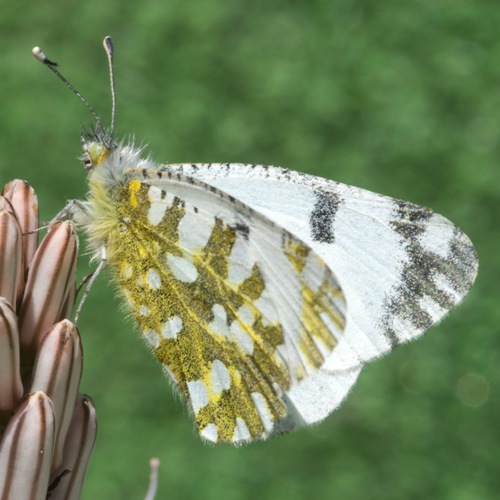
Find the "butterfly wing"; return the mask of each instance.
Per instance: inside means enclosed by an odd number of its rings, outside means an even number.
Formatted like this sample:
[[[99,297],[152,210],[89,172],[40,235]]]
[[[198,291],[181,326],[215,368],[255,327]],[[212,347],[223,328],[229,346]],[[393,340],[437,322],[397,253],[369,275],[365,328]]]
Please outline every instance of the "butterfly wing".
[[[296,426],[320,420],[338,406],[356,380],[362,366],[323,373],[321,369],[344,334],[346,313],[344,295],[330,267],[305,243],[263,215],[214,187],[185,175],[169,175],[158,170],[130,169],[126,172],[127,181],[116,195],[117,216],[121,229],[111,233],[107,243],[108,259],[120,289],[125,296],[144,336],[164,368],[180,389],[193,411],[198,430],[204,438],[217,442],[243,442],[290,430]],[[297,397],[294,390],[308,386],[307,399]]]
[[[292,233],[314,250],[334,272],[345,295],[347,306],[346,332],[323,367],[324,370],[350,369],[385,353],[397,345],[418,337],[464,298],[476,277],[478,264],[476,252],[468,237],[451,222],[429,209],[357,188],[309,175],[274,167],[238,164],[176,164],[163,167],[170,172],[179,172],[204,181],[245,203]]]

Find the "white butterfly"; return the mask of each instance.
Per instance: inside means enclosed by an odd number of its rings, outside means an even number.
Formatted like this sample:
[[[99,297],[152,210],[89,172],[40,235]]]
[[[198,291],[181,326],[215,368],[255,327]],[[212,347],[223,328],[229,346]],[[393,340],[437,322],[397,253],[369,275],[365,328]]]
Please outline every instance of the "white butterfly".
[[[193,413],[199,433],[208,441],[237,443],[260,439],[322,420],[340,405],[356,380],[365,363],[422,334],[464,298],[477,274],[477,257],[469,238],[448,220],[423,207],[317,177],[273,167],[238,164],[183,164],[157,165],[131,145],[118,144],[105,132],[96,114],[96,131],[84,137],[84,162],[89,171],[89,200],[79,203],[79,220],[87,231],[97,257],[104,255],[119,289],[126,300],[144,338],[170,378],[181,391]],[[58,73],[38,48],[34,55]],[[104,39],[111,66],[111,39]]]

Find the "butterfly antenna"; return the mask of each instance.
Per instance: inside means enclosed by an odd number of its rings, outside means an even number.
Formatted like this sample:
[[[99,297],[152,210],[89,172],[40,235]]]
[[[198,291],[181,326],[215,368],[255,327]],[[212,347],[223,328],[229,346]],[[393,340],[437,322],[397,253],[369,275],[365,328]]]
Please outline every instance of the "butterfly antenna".
[[[44,52],[38,47],[33,47],[32,52],[36,59],[45,65],[74,93],[87,108],[90,111],[96,122],[97,128],[103,129],[100,118],[90,104],[76,88],[60,73],[56,67],[58,64],[48,59]]]
[[[103,45],[107,55],[109,67],[109,74],[111,91],[112,103],[112,110],[111,121],[110,134],[113,138],[115,124],[116,102],[116,97],[114,77],[113,56],[113,44],[112,40],[110,36],[106,36],[103,41]]]

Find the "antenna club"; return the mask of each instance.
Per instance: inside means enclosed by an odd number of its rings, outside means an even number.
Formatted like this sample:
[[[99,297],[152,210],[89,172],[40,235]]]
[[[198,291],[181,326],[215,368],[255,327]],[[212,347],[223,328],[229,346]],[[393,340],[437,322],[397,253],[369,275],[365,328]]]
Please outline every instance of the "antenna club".
[[[113,52],[113,42],[111,37],[110,36],[106,36],[103,41],[103,45],[106,51],[109,52],[107,51]]]
[[[40,62],[51,67],[54,67],[58,64],[48,59],[44,52],[39,48],[41,47],[35,47],[31,50],[35,58]]]
[[[41,47],[34,47],[32,50],[32,52],[35,58],[44,64],[47,59],[46,55],[44,53],[40,48]]]

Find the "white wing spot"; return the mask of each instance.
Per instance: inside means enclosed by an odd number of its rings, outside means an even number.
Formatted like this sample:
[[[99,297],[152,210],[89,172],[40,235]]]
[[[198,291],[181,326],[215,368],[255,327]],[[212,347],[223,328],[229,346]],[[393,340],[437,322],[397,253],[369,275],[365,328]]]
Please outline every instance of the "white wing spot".
[[[456,228],[452,225],[442,221],[442,217],[436,214],[433,214],[432,218],[428,221],[424,232],[419,236],[419,241],[426,251],[434,253],[443,258],[447,258],[450,251],[450,243],[453,241]]]
[[[179,246],[189,251],[195,251],[204,248],[209,239],[213,229],[213,223],[207,223],[201,219],[199,215],[190,211],[186,211],[185,215],[182,218],[178,226]]]
[[[201,430],[200,434],[201,436],[209,441],[216,442],[217,440],[218,434],[216,425],[214,423],[210,423],[202,430]]]
[[[460,299],[460,295],[454,287],[447,276],[441,273],[437,273],[435,277],[435,282],[436,288],[440,289],[446,294],[450,296],[454,302],[458,302]]]
[[[242,327],[238,320],[233,321],[229,328],[227,324],[227,315],[224,307],[219,304],[215,304],[212,308],[214,319],[209,325],[209,326],[213,332],[226,338],[234,342],[248,355],[252,355],[254,348],[254,343],[251,337]],[[243,316],[249,319],[248,310],[247,312],[243,311]],[[244,308],[242,307],[240,311]]]
[[[148,221],[151,225],[156,226],[162,221],[167,208],[167,205],[164,203],[156,202],[151,204],[149,209],[148,216]]]
[[[149,316],[150,312],[151,312],[150,309],[145,306],[140,306],[139,314],[142,316]]]
[[[223,306],[219,304],[215,304],[212,308],[212,311],[214,315],[214,319],[209,325],[210,329],[215,333],[222,336],[227,337],[230,335],[229,328],[227,324],[227,315],[225,310]]]
[[[133,271],[132,265],[126,264],[122,271],[122,276],[124,279],[128,279],[132,277]]]
[[[229,338],[237,343],[238,345],[246,354],[251,355],[253,354],[254,344],[253,340],[247,332],[246,332],[238,321],[234,321],[230,327],[231,334]]]
[[[221,392],[230,388],[231,381],[229,372],[224,364],[219,360],[215,360],[212,365],[211,376],[211,380],[212,390],[215,394]]]
[[[255,392],[251,394],[251,396],[265,429],[268,433],[272,431],[273,427],[273,417],[269,410],[267,403],[265,399],[261,393]]]
[[[143,335],[148,344],[154,349],[158,348],[160,344],[160,337],[156,331],[149,329],[145,331],[144,330]]]
[[[187,385],[193,410],[195,414],[203,407],[207,405],[209,400],[208,395],[206,388],[204,384],[200,379],[196,381],[188,381]]]
[[[178,333],[182,330],[183,324],[181,316],[173,316],[166,321],[163,326],[161,333],[164,338],[172,339],[176,338]]]
[[[236,285],[241,283],[246,279],[251,276],[254,262],[248,251],[248,243],[240,236],[238,236],[235,241],[229,257],[228,266],[228,281],[232,284]]]
[[[255,305],[262,314],[262,322],[264,326],[275,323],[279,323],[280,319],[275,305],[271,295],[266,287],[259,298],[255,303]]]
[[[241,321],[251,326],[254,322],[254,314],[252,310],[249,306],[243,305],[245,306],[240,307],[240,308],[237,313]]]
[[[152,269],[150,269],[148,273],[148,283],[150,287],[154,290],[158,289],[161,285],[161,278],[159,274],[156,270]]]
[[[162,189],[157,186],[151,185],[148,191],[148,197],[151,202],[160,201],[162,200]]]
[[[233,438],[233,442],[243,441],[247,441],[251,439],[251,435],[245,422],[242,418],[238,417],[236,419],[236,426]]]
[[[150,206],[148,214],[148,220],[151,225],[155,226],[159,224],[162,220],[168,206],[166,202],[161,198],[162,194],[162,190],[155,186],[151,186],[148,191],[148,195],[150,202]]]
[[[183,257],[178,257],[168,253],[167,260],[168,264],[172,272],[176,278],[180,281],[187,283],[191,283],[195,281],[198,276],[198,272],[196,268],[192,262]]]

